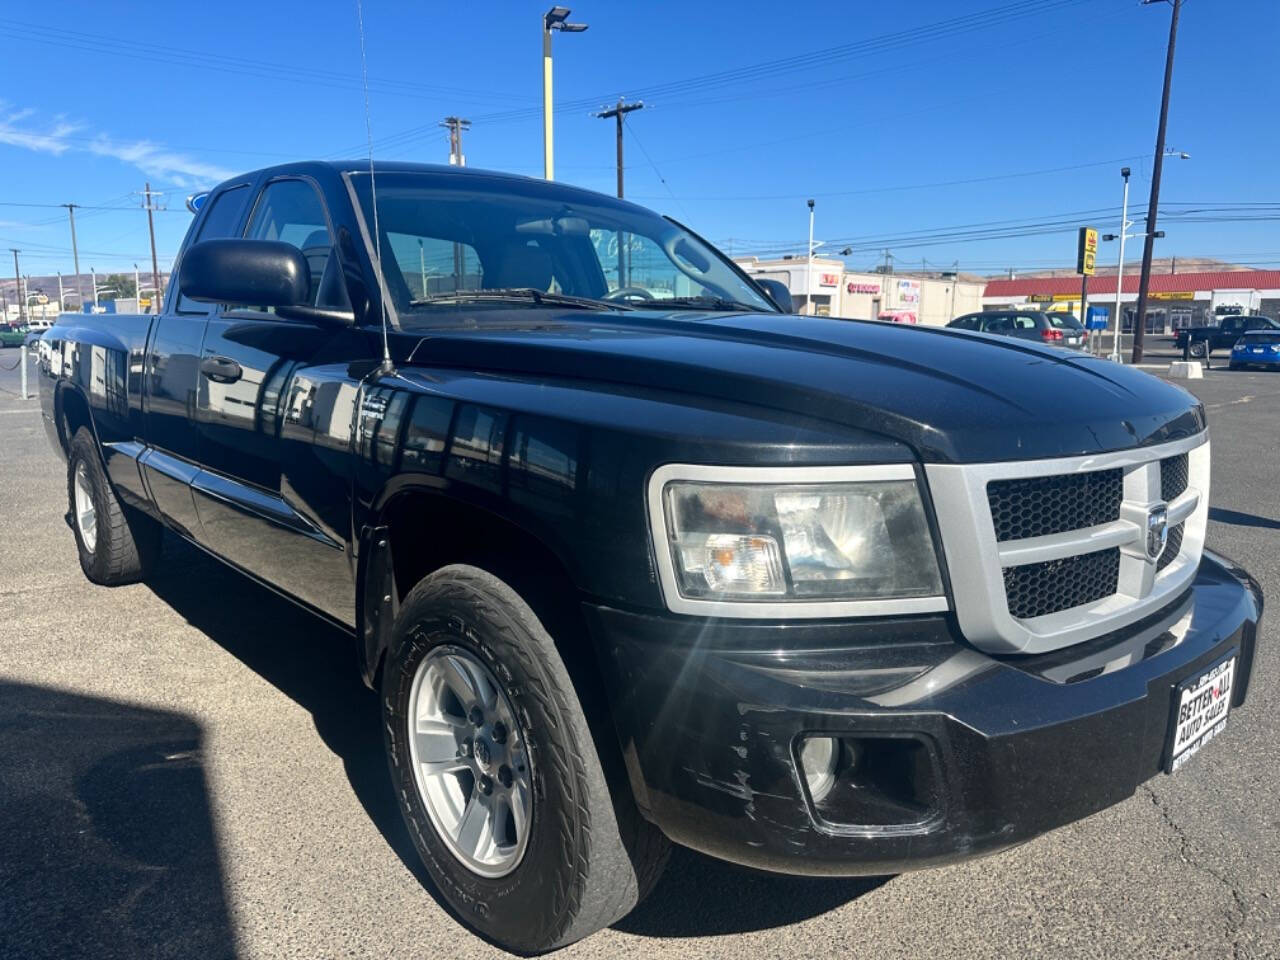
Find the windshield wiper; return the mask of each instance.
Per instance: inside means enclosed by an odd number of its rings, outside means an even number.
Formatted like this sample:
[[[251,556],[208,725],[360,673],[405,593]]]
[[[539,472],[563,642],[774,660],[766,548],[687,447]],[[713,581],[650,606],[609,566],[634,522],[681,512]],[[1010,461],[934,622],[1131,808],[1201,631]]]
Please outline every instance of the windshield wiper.
[[[646,307],[673,305],[713,311],[728,311],[771,312],[759,306],[721,297],[705,296],[685,296],[683,297],[664,298],[653,301],[651,305],[646,302]]]
[[[453,291],[438,293],[410,301],[410,306],[420,306],[456,303],[491,302],[515,302],[588,309],[635,310],[632,305],[618,302],[545,291],[534,288],[520,287]]]

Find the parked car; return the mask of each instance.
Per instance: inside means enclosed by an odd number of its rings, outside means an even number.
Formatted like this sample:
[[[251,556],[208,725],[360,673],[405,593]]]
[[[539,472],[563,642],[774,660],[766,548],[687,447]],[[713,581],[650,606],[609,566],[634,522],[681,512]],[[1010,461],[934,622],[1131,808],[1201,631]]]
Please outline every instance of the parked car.
[[[653,887],[672,841],[749,868],[803,875],[891,874],[1001,850],[1122,800],[1152,776],[1184,765],[1244,702],[1255,658],[1262,592],[1240,567],[1205,549],[1211,452],[1203,405],[1187,392],[1140,372],[1025,341],[916,326],[788,315],[724,255],[678,224],[623,201],[556,183],[458,168],[383,163],[374,178],[363,164],[295,163],[243,175],[216,188],[195,214],[160,315],[75,315],[45,335],[38,374],[45,430],[66,463],[70,527],[84,574],[98,584],[130,583],[154,570],[167,529],[348,632],[364,681],[377,689],[393,791],[425,871],[457,917],[506,949],[532,953],[567,944],[619,919]],[[608,257],[619,232],[629,239],[627,264]]]
[[[1246,331],[1259,330],[1280,330],[1280,322],[1263,315],[1230,315],[1224,317],[1220,326],[1208,326],[1185,328],[1177,331],[1174,338],[1177,349],[1182,350],[1189,340],[1191,356],[1199,358],[1209,358],[1214,349],[1232,349],[1237,341]]]
[[[1233,345],[1228,368],[1235,370],[1250,366],[1259,366],[1280,370],[1280,329],[1248,330]]]
[[[0,324],[0,348],[4,348],[21,346],[26,340],[27,334],[27,327],[16,324]]]
[[[1024,311],[993,311],[969,314],[955,319],[948,324],[949,328],[1007,336],[1036,341],[1053,346],[1082,349],[1088,336],[1076,319],[1067,314],[1028,310]]]

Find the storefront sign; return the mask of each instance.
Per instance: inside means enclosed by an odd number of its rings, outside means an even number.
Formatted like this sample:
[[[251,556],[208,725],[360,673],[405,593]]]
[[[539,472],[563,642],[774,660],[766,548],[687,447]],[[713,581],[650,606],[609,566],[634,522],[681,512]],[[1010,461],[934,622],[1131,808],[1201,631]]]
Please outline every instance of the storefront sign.
[[[920,300],[920,285],[919,281],[907,279],[903,279],[898,281],[898,301],[902,304],[917,304]]]
[[[1153,292],[1149,293],[1149,298],[1153,300],[1176,301],[1190,301],[1195,299],[1195,291],[1187,292]]]
[[[820,286],[827,287],[836,287],[839,283],[839,275],[832,273],[824,273],[820,275]]]
[[[846,287],[847,294],[879,295],[881,291],[881,286],[877,283],[869,283],[849,282]]]
[[[1088,276],[1094,275],[1095,271],[1098,234],[1096,228],[1086,227],[1080,227],[1078,237],[1077,264],[1076,273]]]

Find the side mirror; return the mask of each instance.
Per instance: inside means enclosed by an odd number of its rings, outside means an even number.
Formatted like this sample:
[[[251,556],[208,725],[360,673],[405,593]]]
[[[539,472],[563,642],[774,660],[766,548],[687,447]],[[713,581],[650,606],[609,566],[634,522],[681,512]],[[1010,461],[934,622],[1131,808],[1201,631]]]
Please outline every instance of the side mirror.
[[[753,278],[755,282],[784,313],[790,314],[794,312],[794,306],[788,286],[780,280],[766,278]]]
[[[196,243],[184,254],[179,266],[179,284],[182,295],[196,301],[255,307],[290,307],[308,304],[311,279],[308,261],[296,247],[283,242],[245,239],[216,239]]]

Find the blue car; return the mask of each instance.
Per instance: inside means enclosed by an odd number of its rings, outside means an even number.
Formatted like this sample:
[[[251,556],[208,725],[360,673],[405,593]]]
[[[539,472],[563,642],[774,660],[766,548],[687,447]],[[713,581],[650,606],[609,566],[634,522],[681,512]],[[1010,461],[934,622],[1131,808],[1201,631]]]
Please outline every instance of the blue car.
[[[1229,363],[1229,369],[1235,370],[1254,365],[1280,369],[1280,330],[1252,330],[1244,333],[1234,344]]]

